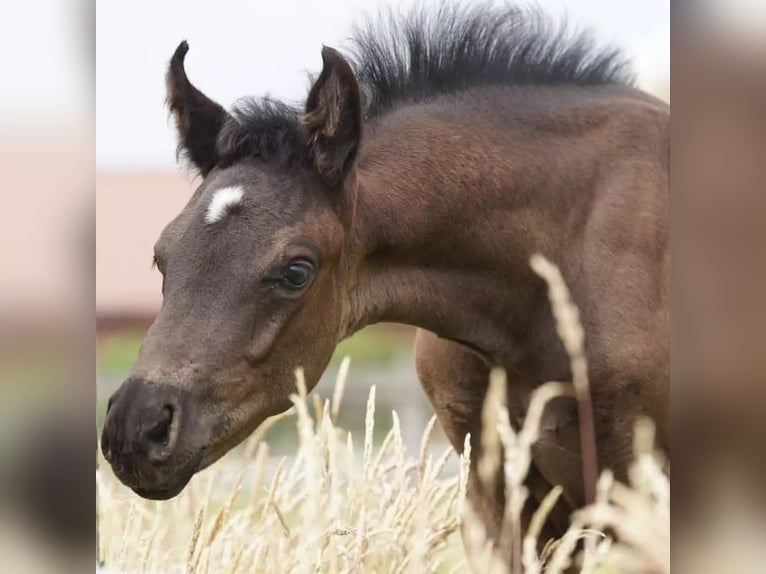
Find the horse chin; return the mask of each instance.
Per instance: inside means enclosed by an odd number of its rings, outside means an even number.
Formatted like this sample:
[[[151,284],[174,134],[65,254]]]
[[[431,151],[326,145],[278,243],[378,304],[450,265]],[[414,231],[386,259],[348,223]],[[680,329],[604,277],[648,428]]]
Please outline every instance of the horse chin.
[[[193,476],[202,468],[200,463],[204,455],[204,451],[200,451],[196,456],[179,471],[175,473],[160,485],[144,486],[129,486],[138,496],[146,499],[155,500],[167,500],[173,498],[181,493],[188,484]]]
[[[169,488],[155,489],[133,488],[133,491],[142,498],[153,500],[168,500],[176,496],[181,493],[188,483],[193,475],[189,475],[188,477]]]

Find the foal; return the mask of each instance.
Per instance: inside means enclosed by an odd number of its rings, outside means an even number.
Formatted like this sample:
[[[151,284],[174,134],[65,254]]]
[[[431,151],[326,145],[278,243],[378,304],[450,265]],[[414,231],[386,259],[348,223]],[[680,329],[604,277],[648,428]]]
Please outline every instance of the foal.
[[[358,32],[350,59],[327,47],[322,50],[323,67],[300,110],[270,99],[244,101],[230,113],[191,85],[184,70],[185,42],[174,52],[167,77],[168,105],[177,123],[180,149],[204,179],[182,212],[166,227],[156,244],[154,258],[163,278],[163,304],[128,378],[110,400],[101,446],[118,477],[142,497],[165,499],[177,495],[195,474],[247,437],[266,418],[289,408],[295,367],[303,366],[309,388],[316,384],[339,341],[370,324],[386,320],[418,326],[417,367],[422,385],[452,445],[460,452],[469,431],[474,454],[480,451],[480,415],[491,366],[502,366],[508,374],[508,409],[515,423],[522,417],[531,391],[546,380],[571,380],[568,358],[558,339],[543,282],[529,269],[529,255],[540,252],[559,266],[580,309],[586,336],[599,463],[624,478],[631,455],[632,422],[641,414],[655,419],[661,447],[668,448],[668,107],[631,86],[619,53],[594,50],[583,35],[569,37],[549,28],[536,12],[483,6],[469,9],[443,8],[436,14],[418,13]],[[532,495],[524,512],[526,518],[554,484],[564,486],[564,502],[550,519],[550,535],[561,534],[570,511],[583,499],[576,405],[572,399],[559,399],[548,408],[527,483]],[[473,471],[468,493],[492,536],[497,536],[504,504],[502,489],[484,492]]]

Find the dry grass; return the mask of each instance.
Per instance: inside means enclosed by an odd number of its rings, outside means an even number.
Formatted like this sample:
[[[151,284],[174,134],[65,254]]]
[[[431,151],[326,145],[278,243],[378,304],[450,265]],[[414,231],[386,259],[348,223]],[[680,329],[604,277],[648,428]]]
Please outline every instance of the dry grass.
[[[294,409],[276,418],[294,417],[301,441],[295,458],[280,460],[268,475],[268,446],[262,439],[273,418],[250,438],[235,482],[226,485],[221,463],[197,476],[180,496],[167,503],[144,501],[126,491],[107,470],[97,471],[101,554],[109,572],[265,572],[391,573],[468,572],[470,563],[476,572],[560,573],[573,563],[583,572],[669,572],[669,481],[661,471],[662,461],[653,451],[653,426],[645,420],[636,429],[636,458],[629,486],[614,481],[608,472],[601,475],[595,490],[595,502],[575,513],[567,535],[546,545],[541,557],[536,552],[538,533],[561,491],[555,487],[540,507],[525,538],[520,537],[519,515],[527,495],[523,482],[530,463],[530,447],[535,441],[544,404],[553,397],[574,392],[571,384],[547,383],[535,392],[522,429],[512,429],[504,402],[505,378],[501,371],[494,371],[483,414],[485,456],[479,462],[480,478],[490,481],[501,464],[506,478],[506,507],[501,539],[516,548],[514,564],[507,564],[499,557],[465,496],[470,449],[461,456],[457,472],[443,472],[454,452],[448,448],[439,457],[428,453],[433,421],[426,427],[417,458],[405,453],[397,415],[392,412],[392,426],[379,448],[373,446],[375,387],[370,390],[363,443],[356,446],[351,434],[335,426],[349,364],[342,366],[332,401],[307,400],[302,372],[296,373],[298,393],[293,396]],[[562,339],[582,332],[561,277],[543,259],[536,259],[535,268],[548,281]],[[586,367],[572,340],[566,345],[576,363],[579,385],[587,390]],[[460,538],[460,525],[464,525],[465,549]],[[619,542],[602,532],[615,532]]]

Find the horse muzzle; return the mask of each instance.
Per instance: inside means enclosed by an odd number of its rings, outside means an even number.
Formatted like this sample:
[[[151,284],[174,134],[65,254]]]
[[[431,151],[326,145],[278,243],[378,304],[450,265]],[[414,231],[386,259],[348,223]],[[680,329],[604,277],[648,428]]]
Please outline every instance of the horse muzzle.
[[[133,377],[127,379],[110,398],[101,439],[101,451],[118,478],[140,496],[152,499],[169,499],[180,493],[198,469],[209,440],[209,432],[203,426],[194,400],[188,391],[173,386]]]

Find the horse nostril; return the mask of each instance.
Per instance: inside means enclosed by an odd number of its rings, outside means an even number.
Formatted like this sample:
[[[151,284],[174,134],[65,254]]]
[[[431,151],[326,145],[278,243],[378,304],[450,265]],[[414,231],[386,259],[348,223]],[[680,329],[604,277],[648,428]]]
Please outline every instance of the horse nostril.
[[[160,418],[147,432],[146,437],[150,444],[154,446],[165,447],[168,445],[170,437],[170,431],[174,416],[174,411],[172,407],[167,405],[161,410]]]

